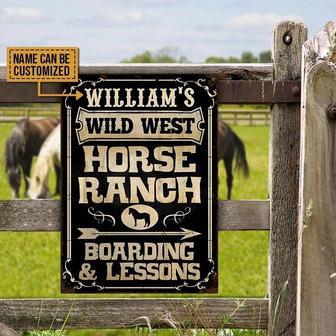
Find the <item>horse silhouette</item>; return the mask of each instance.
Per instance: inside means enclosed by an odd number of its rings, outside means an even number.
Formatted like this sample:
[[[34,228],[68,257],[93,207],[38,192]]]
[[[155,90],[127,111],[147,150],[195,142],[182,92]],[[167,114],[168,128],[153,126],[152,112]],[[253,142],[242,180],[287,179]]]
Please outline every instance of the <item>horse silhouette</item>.
[[[145,222],[145,223],[144,227],[148,227],[150,224],[150,214],[146,213],[139,212],[139,211],[134,208],[129,208],[128,210],[130,215],[133,217],[135,225],[134,223],[135,228],[136,227],[139,220],[144,220]]]

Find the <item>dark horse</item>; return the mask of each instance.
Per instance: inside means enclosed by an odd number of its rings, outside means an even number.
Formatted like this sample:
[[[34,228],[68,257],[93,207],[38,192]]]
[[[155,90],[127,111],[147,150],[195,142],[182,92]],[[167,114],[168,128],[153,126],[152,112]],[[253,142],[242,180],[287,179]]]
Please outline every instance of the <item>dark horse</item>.
[[[143,227],[148,227],[150,224],[150,214],[146,213],[144,213],[140,212],[133,208],[129,208],[128,210],[130,215],[132,215],[134,219],[135,223],[135,228],[137,225],[137,221],[143,219],[145,222],[145,226]]]
[[[11,188],[13,192],[13,197],[18,198],[20,189],[21,179],[21,167],[25,181],[25,196],[28,189],[28,180],[31,168],[33,156],[38,155],[40,148],[47,137],[51,132],[59,123],[59,118],[52,118],[34,119],[25,118],[18,121],[15,126],[6,142],[5,161],[5,168]],[[60,169],[56,168],[57,180],[59,177]],[[56,193],[59,192],[58,187],[59,183],[56,183]]]
[[[221,120],[218,120],[217,150],[218,162],[223,159],[227,177],[227,198],[231,200],[231,194],[233,183],[233,161],[235,156],[236,164],[236,168],[242,171],[244,176],[248,177],[249,173],[249,169],[245,151],[245,147],[243,142],[225,122]]]

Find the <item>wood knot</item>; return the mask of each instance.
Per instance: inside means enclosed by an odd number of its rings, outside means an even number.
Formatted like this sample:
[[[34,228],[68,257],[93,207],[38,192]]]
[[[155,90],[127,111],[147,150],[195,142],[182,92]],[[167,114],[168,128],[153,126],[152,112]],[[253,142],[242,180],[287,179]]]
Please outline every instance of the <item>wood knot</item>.
[[[336,104],[333,104],[329,106],[326,112],[327,118],[332,121],[336,120]]]

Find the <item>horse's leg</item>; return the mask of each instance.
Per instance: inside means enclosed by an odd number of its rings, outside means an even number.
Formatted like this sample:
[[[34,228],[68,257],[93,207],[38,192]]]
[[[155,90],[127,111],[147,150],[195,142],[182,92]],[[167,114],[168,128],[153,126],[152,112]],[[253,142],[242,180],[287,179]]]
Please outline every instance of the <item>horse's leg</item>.
[[[56,181],[55,194],[53,195],[57,195],[59,194],[61,190],[60,189],[61,180],[60,179],[61,167],[56,164],[55,163],[54,168],[56,176]]]
[[[13,182],[13,186],[10,182],[10,186],[12,190],[12,198],[17,199],[19,198],[20,184],[21,180],[20,182],[21,177],[22,176],[18,175],[17,180],[15,184]]]
[[[32,157],[26,157],[22,160],[21,164],[23,172],[25,184],[25,191],[24,195],[27,196],[27,192],[29,187],[29,183],[28,179],[30,175],[30,173],[32,162]]]
[[[224,164],[226,172],[227,178],[227,199],[229,200],[231,199],[231,195],[233,183],[233,165],[234,149],[233,149],[229,147],[227,151],[224,156]]]

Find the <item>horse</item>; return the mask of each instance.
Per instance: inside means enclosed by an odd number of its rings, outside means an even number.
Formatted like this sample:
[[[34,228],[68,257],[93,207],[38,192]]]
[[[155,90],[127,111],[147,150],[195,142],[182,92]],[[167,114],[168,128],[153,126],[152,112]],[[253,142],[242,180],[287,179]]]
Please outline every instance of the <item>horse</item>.
[[[226,171],[227,179],[226,178],[227,186],[227,199],[231,200],[231,195],[233,184],[233,161],[235,156],[236,165],[236,169],[241,170],[245,178],[249,176],[249,168],[248,163],[246,157],[245,147],[243,142],[233,130],[222,120],[218,120],[217,145],[217,158],[219,163],[222,159],[224,162],[224,166]]]
[[[145,222],[145,223],[144,227],[148,227],[150,224],[150,214],[146,213],[142,213],[133,208],[129,208],[128,210],[130,215],[133,216],[135,224],[134,223],[135,228],[137,225],[137,221],[140,220],[144,220]]]
[[[25,195],[27,194],[28,186],[28,178],[30,173],[33,157],[37,155],[44,141],[51,132],[59,123],[59,118],[52,118],[34,119],[24,118],[17,121],[15,126],[6,142],[5,157],[5,169],[11,189],[12,189],[13,198],[18,198],[19,196],[21,181],[21,168],[22,170],[25,182]]]
[[[33,170],[32,177],[28,179],[29,183],[28,196],[32,199],[43,199],[49,197],[49,190],[48,183],[50,171],[53,166],[57,175],[61,171],[60,156],[60,145],[61,140],[60,133],[60,125],[58,125],[50,134],[45,141],[42,146],[38,155],[36,163]],[[60,184],[61,180],[58,175],[57,184],[57,188],[59,191],[61,187]]]

